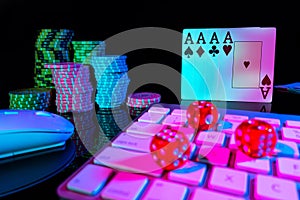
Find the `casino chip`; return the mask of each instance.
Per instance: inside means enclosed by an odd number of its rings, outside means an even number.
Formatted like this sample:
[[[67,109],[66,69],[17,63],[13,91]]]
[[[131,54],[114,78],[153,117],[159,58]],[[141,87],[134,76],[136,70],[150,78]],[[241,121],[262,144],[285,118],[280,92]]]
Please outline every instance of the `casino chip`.
[[[72,47],[74,56],[73,58],[73,62],[79,63],[83,63],[87,61],[88,61],[88,59],[94,55],[97,56],[104,56],[105,54],[105,48],[106,46],[104,41],[72,41]]]
[[[52,95],[51,89],[47,88],[26,88],[22,89],[9,91],[9,100],[10,102],[9,107],[10,109],[31,110],[47,110],[49,109]]]
[[[127,74],[128,68],[126,62],[127,56],[123,55],[111,55],[99,56],[93,53],[86,62],[93,67],[95,77],[97,84],[95,99],[96,104],[98,105],[100,109],[105,108],[115,108],[121,106],[125,102],[127,90],[130,80]]]
[[[59,113],[67,113],[75,111],[78,112],[86,112],[91,110],[95,107],[94,100],[94,96],[96,85],[94,80],[90,78],[93,74],[90,73],[91,67],[79,63],[69,62],[62,62],[64,63],[45,64],[45,69],[51,69],[53,78],[53,82],[55,86],[56,94],[56,99],[55,101],[58,114]]]
[[[74,34],[74,30],[62,29],[41,29],[38,33],[35,44],[35,62],[34,77],[35,87],[40,88],[55,88],[55,87],[52,81],[52,75],[51,70],[43,68],[45,64],[51,64],[55,63],[68,62],[72,60],[71,53],[70,55],[71,42],[73,38]]]
[[[136,92],[138,93],[133,93],[129,95],[128,94],[127,101],[126,105],[127,104],[129,112],[132,117],[136,117],[140,115],[143,111],[151,105],[155,103],[159,103],[161,99],[161,95],[157,93],[147,92]]]

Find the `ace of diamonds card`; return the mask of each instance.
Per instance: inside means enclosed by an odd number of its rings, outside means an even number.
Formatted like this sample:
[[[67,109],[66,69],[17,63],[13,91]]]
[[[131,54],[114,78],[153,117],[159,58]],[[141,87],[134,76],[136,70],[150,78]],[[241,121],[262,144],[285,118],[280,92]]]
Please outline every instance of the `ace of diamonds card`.
[[[272,27],[249,27],[245,28],[210,28],[184,29],[182,41],[182,68],[181,91],[181,98],[185,100],[210,100],[231,101],[254,102],[272,102],[275,53],[276,32],[276,28]]]

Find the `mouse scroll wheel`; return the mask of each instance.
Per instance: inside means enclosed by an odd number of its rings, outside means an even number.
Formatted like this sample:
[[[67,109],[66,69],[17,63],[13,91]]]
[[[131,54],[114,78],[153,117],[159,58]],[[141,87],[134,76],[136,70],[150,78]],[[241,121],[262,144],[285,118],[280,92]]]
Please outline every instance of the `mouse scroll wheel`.
[[[39,116],[53,117],[51,114],[51,113],[40,111],[35,112],[35,114]]]

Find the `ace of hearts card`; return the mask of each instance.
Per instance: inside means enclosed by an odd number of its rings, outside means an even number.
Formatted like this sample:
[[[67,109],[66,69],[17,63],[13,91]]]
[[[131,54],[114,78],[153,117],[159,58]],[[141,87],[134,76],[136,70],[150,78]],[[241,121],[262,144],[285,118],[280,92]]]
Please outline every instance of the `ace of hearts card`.
[[[206,28],[184,29],[182,36],[182,59],[181,98],[184,100],[206,100],[229,101],[254,102],[272,102],[274,73],[276,31],[276,27],[247,27],[243,28]]]

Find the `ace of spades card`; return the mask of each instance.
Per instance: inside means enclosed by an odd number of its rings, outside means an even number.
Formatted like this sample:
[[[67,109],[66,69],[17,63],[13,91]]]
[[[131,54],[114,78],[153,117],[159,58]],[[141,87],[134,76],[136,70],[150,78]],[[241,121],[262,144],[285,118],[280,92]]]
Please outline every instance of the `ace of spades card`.
[[[181,98],[185,100],[209,100],[230,101],[253,102],[272,102],[275,54],[276,28],[272,27],[246,27],[244,28],[210,28],[184,29],[182,41],[182,68],[181,91]]]

